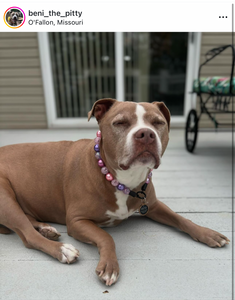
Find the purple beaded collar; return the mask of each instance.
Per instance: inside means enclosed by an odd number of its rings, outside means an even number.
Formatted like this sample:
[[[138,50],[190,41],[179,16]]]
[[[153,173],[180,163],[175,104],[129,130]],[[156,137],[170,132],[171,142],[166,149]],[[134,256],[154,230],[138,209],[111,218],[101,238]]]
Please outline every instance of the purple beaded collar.
[[[96,151],[95,156],[98,161],[98,165],[101,169],[101,173],[105,175],[107,181],[110,181],[112,185],[118,189],[118,190],[123,192],[124,194],[141,199],[142,204],[141,205],[139,209],[140,214],[142,215],[146,215],[148,211],[148,208],[146,200],[146,196],[145,191],[149,183],[152,176],[152,169],[149,174],[146,181],[141,188],[141,191],[135,192],[131,190],[123,184],[118,182],[118,180],[114,178],[105,165],[104,161],[102,159],[99,151],[100,151],[99,145],[101,138],[101,132],[99,129],[96,134],[94,150]]]

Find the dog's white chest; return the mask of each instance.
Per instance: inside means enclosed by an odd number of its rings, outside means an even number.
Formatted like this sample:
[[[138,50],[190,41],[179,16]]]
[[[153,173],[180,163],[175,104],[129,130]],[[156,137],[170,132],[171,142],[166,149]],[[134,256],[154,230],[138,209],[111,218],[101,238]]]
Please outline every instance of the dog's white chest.
[[[135,212],[133,211],[135,210],[128,210],[127,203],[128,195],[126,195],[122,192],[121,191],[117,191],[116,190],[115,195],[117,199],[116,203],[118,207],[119,208],[114,211],[107,210],[105,214],[105,215],[109,217],[111,219],[104,225],[107,226],[113,226],[115,220],[122,220],[126,219]]]

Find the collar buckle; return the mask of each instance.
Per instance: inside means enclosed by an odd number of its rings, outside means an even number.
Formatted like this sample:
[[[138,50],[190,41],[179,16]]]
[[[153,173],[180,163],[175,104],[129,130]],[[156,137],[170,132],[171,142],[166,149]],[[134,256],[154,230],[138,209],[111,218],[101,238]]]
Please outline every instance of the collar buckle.
[[[136,192],[136,197],[142,200],[145,200],[146,199],[146,195],[144,191],[140,191]]]

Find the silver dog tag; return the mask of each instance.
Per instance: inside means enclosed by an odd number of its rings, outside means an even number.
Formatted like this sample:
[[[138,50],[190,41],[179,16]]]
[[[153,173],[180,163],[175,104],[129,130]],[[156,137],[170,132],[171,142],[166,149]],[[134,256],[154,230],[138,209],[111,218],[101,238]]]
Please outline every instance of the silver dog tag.
[[[142,202],[140,207],[139,209],[139,213],[143,216],[147,214],[149,209],[148,205],[147,204],[146,198],[145,196],[142,200],[141,198],[141,202]]]
[[[147,214],[149,209],[147,205],[146,204],[142,204],[139,209],[139,213],[144,216],[145,215]]]

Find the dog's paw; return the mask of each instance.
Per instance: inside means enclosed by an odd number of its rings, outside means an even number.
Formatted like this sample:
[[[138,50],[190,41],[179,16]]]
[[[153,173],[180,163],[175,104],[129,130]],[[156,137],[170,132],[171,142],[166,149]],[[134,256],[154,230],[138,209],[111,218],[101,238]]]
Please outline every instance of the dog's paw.
[[[46,224],[41,226],[38,229],[39,233],[45,237],[51,240],[58,240],[58,238],[62,235],[56,230],[57,229]]]
[[[62,263],[67,263],[69,264],[75,262],[79,256],[79,252],[75,247],[70,244],[62,244],[61,248],[60,246],[60,252],[61,250],[59,261]]]
[[[103,260],[101,261],[100,261],[96,269],[96,273],[101,281],[107,285],[107,286],[111,286],[113,284],[117,282],[119,275],[119,266],[117,260],[109,260],[105,261]]]
[[[206,244],[210,247],[216,248],[217,247],[222,247],[226,245],[227,244],[229,244],[230,240],[225,236],[220,233],[210,229],[209,228],[201,227],[200,229],[200,233],[198,233],[197,237],[193,237],[194,239],[195,240]]]

